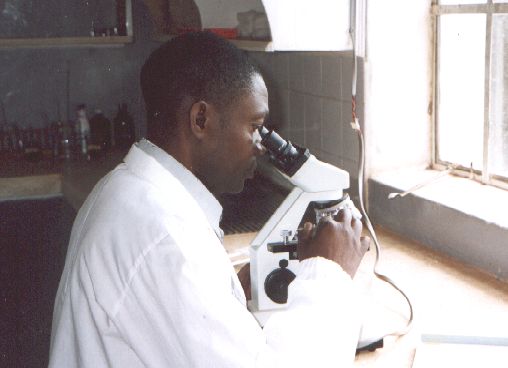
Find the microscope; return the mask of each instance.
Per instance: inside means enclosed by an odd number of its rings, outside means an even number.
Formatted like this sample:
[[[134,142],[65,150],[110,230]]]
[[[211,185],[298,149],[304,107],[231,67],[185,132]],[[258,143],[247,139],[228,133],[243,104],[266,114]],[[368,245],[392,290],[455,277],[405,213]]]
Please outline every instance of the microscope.
[[[251,298],[247,306],[262,327],[270,315],[285,308],[288,298],[288,287],[295,277],[295,268],[299,261],[297,256],[298,230],[303,228],[305,222],[319,223],[324,216],[335,216],[342,208],[348,208],[359,221],[363,217],[344,190],[349,188],[349,173],[334,166],[320,161],[305,148],[299,147],[282,138],[274,131],[261,126],[259,132],[261,141],[259,143],[267,149],[271,162],[294,187],[250,244],[250,258]],[[374,350],[383,346],[383,338],[388,335],[384,328],[380,330],[369,322],[367,328],[364,322],[357,350]]]
[[[274,311],[285,308],[288,297],[288,286],[295,277],[294,268],[298,262],[297,254],[298,232],[306,221],[316,224],[325,216],[333,216],[346,207],[350,209],[354,217],[361,219],[361,214],[343,190],[349,188],[349,173],[334,166],[320,161],[306,149],[296,146],[280,137],[275,131],[263,127],[259,130],[262,145],[267,149],[271,163],[295,186],[250,244],[251,274],[251,289],[252,299],[248,307],[262,326]]]

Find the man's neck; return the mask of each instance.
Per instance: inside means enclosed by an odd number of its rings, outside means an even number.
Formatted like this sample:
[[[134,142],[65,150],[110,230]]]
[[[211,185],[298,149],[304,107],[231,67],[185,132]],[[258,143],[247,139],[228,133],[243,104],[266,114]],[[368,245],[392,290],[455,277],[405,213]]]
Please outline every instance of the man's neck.
[[[190,149],[189,150],[190,144],[186,140],[181,138],[177,136],[171,137],[166,137],[162,139],[148,139],[160,148],[169,154],[195,175],[193,161],[192,153]]]

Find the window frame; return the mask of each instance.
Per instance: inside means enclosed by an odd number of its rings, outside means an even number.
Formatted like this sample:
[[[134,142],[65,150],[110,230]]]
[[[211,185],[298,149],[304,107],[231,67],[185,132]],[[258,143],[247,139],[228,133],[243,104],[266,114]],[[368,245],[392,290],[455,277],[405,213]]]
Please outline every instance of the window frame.
[[[488,143],[490,135],[490,126],[489,122],[490,110],[490,87],[491,73],[490,69],[491,61],[492,25],[492,18],[494,14],[508,14],[508,3],[494,3],[493,0],[488,0],[482,4],[444,5],[440,5],[438,0],[433,0],[432,5],[433,31],[433,49],[434,53],[433,64],[433,104],[434,108],[432,112],[433,118],[432,141],[432,167],[441,170],[452,168],[455,175],[469,178],[485,184],[493,185],[508,190],[508,178],[489,173],[489,156],[491,148]],[[447,14],[486,14],[485,68],[484,93],[484,117],[483,126],[484,130],[483,143],[483,162],[481,171],[444,161],[439,159],[438,135],[439,118],[438,117],[439,77],[439,16]]]

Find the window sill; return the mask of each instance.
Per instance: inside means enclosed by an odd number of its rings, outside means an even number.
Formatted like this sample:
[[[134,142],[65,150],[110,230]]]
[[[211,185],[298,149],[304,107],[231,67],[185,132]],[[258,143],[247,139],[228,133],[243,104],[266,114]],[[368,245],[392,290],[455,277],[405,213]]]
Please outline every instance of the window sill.
[[[440,173],[434,170],[404,170],[379,175],[369,180],[369,210],[374,222],[433,248],[451,255],[466,263],[474,265],[502,279],[508,279],[508,217],[505,212],[508,207],[508,191],[480,184],[471,180],[449,175],[441,178],[403,197],[388,199],[388,194],[394,192],[403,192],[416,185],[426,181]]]

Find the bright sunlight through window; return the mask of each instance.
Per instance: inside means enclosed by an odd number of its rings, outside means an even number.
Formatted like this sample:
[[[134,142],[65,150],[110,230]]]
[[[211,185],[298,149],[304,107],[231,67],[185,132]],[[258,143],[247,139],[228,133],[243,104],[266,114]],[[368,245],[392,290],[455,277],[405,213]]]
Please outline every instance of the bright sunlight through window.
[[[480,173],[483,182],[490,183],[494,180],[508,180],[508,0],[470,1],[444,0],[434,9],[437,16],[437,38],[436,99],[437,103],[436,120],[436,158],[438,164],[451,164]]]

